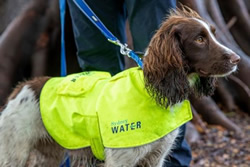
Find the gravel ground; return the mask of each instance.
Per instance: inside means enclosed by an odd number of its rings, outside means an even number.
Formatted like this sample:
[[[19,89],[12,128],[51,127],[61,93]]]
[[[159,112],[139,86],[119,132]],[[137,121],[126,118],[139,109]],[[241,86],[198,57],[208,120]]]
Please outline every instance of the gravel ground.
[[[191,145],[193,158],[192,162],[191,167],[250,167],[250,116],[243,112],[237,111],[238,112],[226,113],[226,114],[230,119],[240,127],[243,132],[242,134],[238,134],[228,131],[224,129],[220,126],[208,126],[208,128],[204,134],[202,134],[201,139]]]

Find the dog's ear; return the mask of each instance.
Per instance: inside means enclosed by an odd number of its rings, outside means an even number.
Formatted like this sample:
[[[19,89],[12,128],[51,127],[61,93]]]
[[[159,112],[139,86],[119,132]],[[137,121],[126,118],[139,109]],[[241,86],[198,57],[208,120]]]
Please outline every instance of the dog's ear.
[[[195,83],[194,88],[194,92],[195,96],[199,97],[204,96],[209,96],[213,95],[213,92],[214,94],[217,79],[213,77],[200,77],[198,81]]]
[[[146,88],[150,95],[155,99],[158,104],[166,108],[170,105],[175,103],[180,102],[187,98],[190,91],[187,75],[184,70],[182,52],[180,44],[179,28],[177,26],[169,27],[169,25],[165,25],[163,24],[153,37],[147,49],[146,54],[144,60],[144,64],[143,68],[146,86]]]

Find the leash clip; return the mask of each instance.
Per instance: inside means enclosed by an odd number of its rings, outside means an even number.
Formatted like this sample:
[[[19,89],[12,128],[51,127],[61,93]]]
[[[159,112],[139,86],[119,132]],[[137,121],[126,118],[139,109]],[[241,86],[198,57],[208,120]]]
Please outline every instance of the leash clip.
[[[129,53],[131,52],[131,49],[129,49],[127,44],[121,44],[120,47],[120,53],[124,55],[128,55],[126,56],[131,57]]]
[[[108,39],[108,41],[115,44],[116,45],[120,46],[120,53],[123,55],[128,55],[126,56],[131,57],[129,53],[133,50],[129,49],[127,44],[125,44],[127,43],[123,44],[118,40],[114,40],[116,41]]]

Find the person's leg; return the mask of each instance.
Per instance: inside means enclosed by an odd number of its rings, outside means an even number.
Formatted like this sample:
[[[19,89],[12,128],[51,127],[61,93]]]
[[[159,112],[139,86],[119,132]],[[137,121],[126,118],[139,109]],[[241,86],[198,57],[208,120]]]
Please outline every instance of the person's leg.
[[[135,0],[137,1],[131,0],[126,0],[126,6],[128,13],[128,17],[130,25],[130,28],[133,39],[133,46],[135,51],[144,51],[153,35],[167,15],[172,8],[176,8],[176,0]],[[181,133],[178,138],[178,142],[175,149],[174,148],[170,157],[163,166],[165,167],[180,167],[189,166],[191,159],[191,151],[187,143],[184,138],[185,134],[185,125],[181,127]]]
[[[159,27],[162,22],[166,17],[169,12],[171,8],[175,9],[176,5],[176,1],[174,0],[125,0],[130,28],[133,39],[133,46],[135,51],[144,51],[155,32]]]
[[[119,51],[119,47],[107,41],[107,40],[103,35],[88,19],[77,7],[72,0],[68,0],[68,4],[72,21],[73,28],[76,45],[77,49],[77,53],[78,61],[82,70],[99,70],[111,72],[113,74],[121,71],[124,67],[124,61],[122,56]],[[90,7],[104,24],[120,41],[125,42],[125,18],[123,1],[109,0],[85,0]]]

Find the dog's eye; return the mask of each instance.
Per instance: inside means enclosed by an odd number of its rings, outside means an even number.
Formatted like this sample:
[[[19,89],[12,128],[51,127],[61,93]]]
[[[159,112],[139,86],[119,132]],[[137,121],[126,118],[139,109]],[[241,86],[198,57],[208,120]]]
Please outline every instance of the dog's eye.
[[[204,37],[200,36],[194,40],[198,43],[204,43]]]

